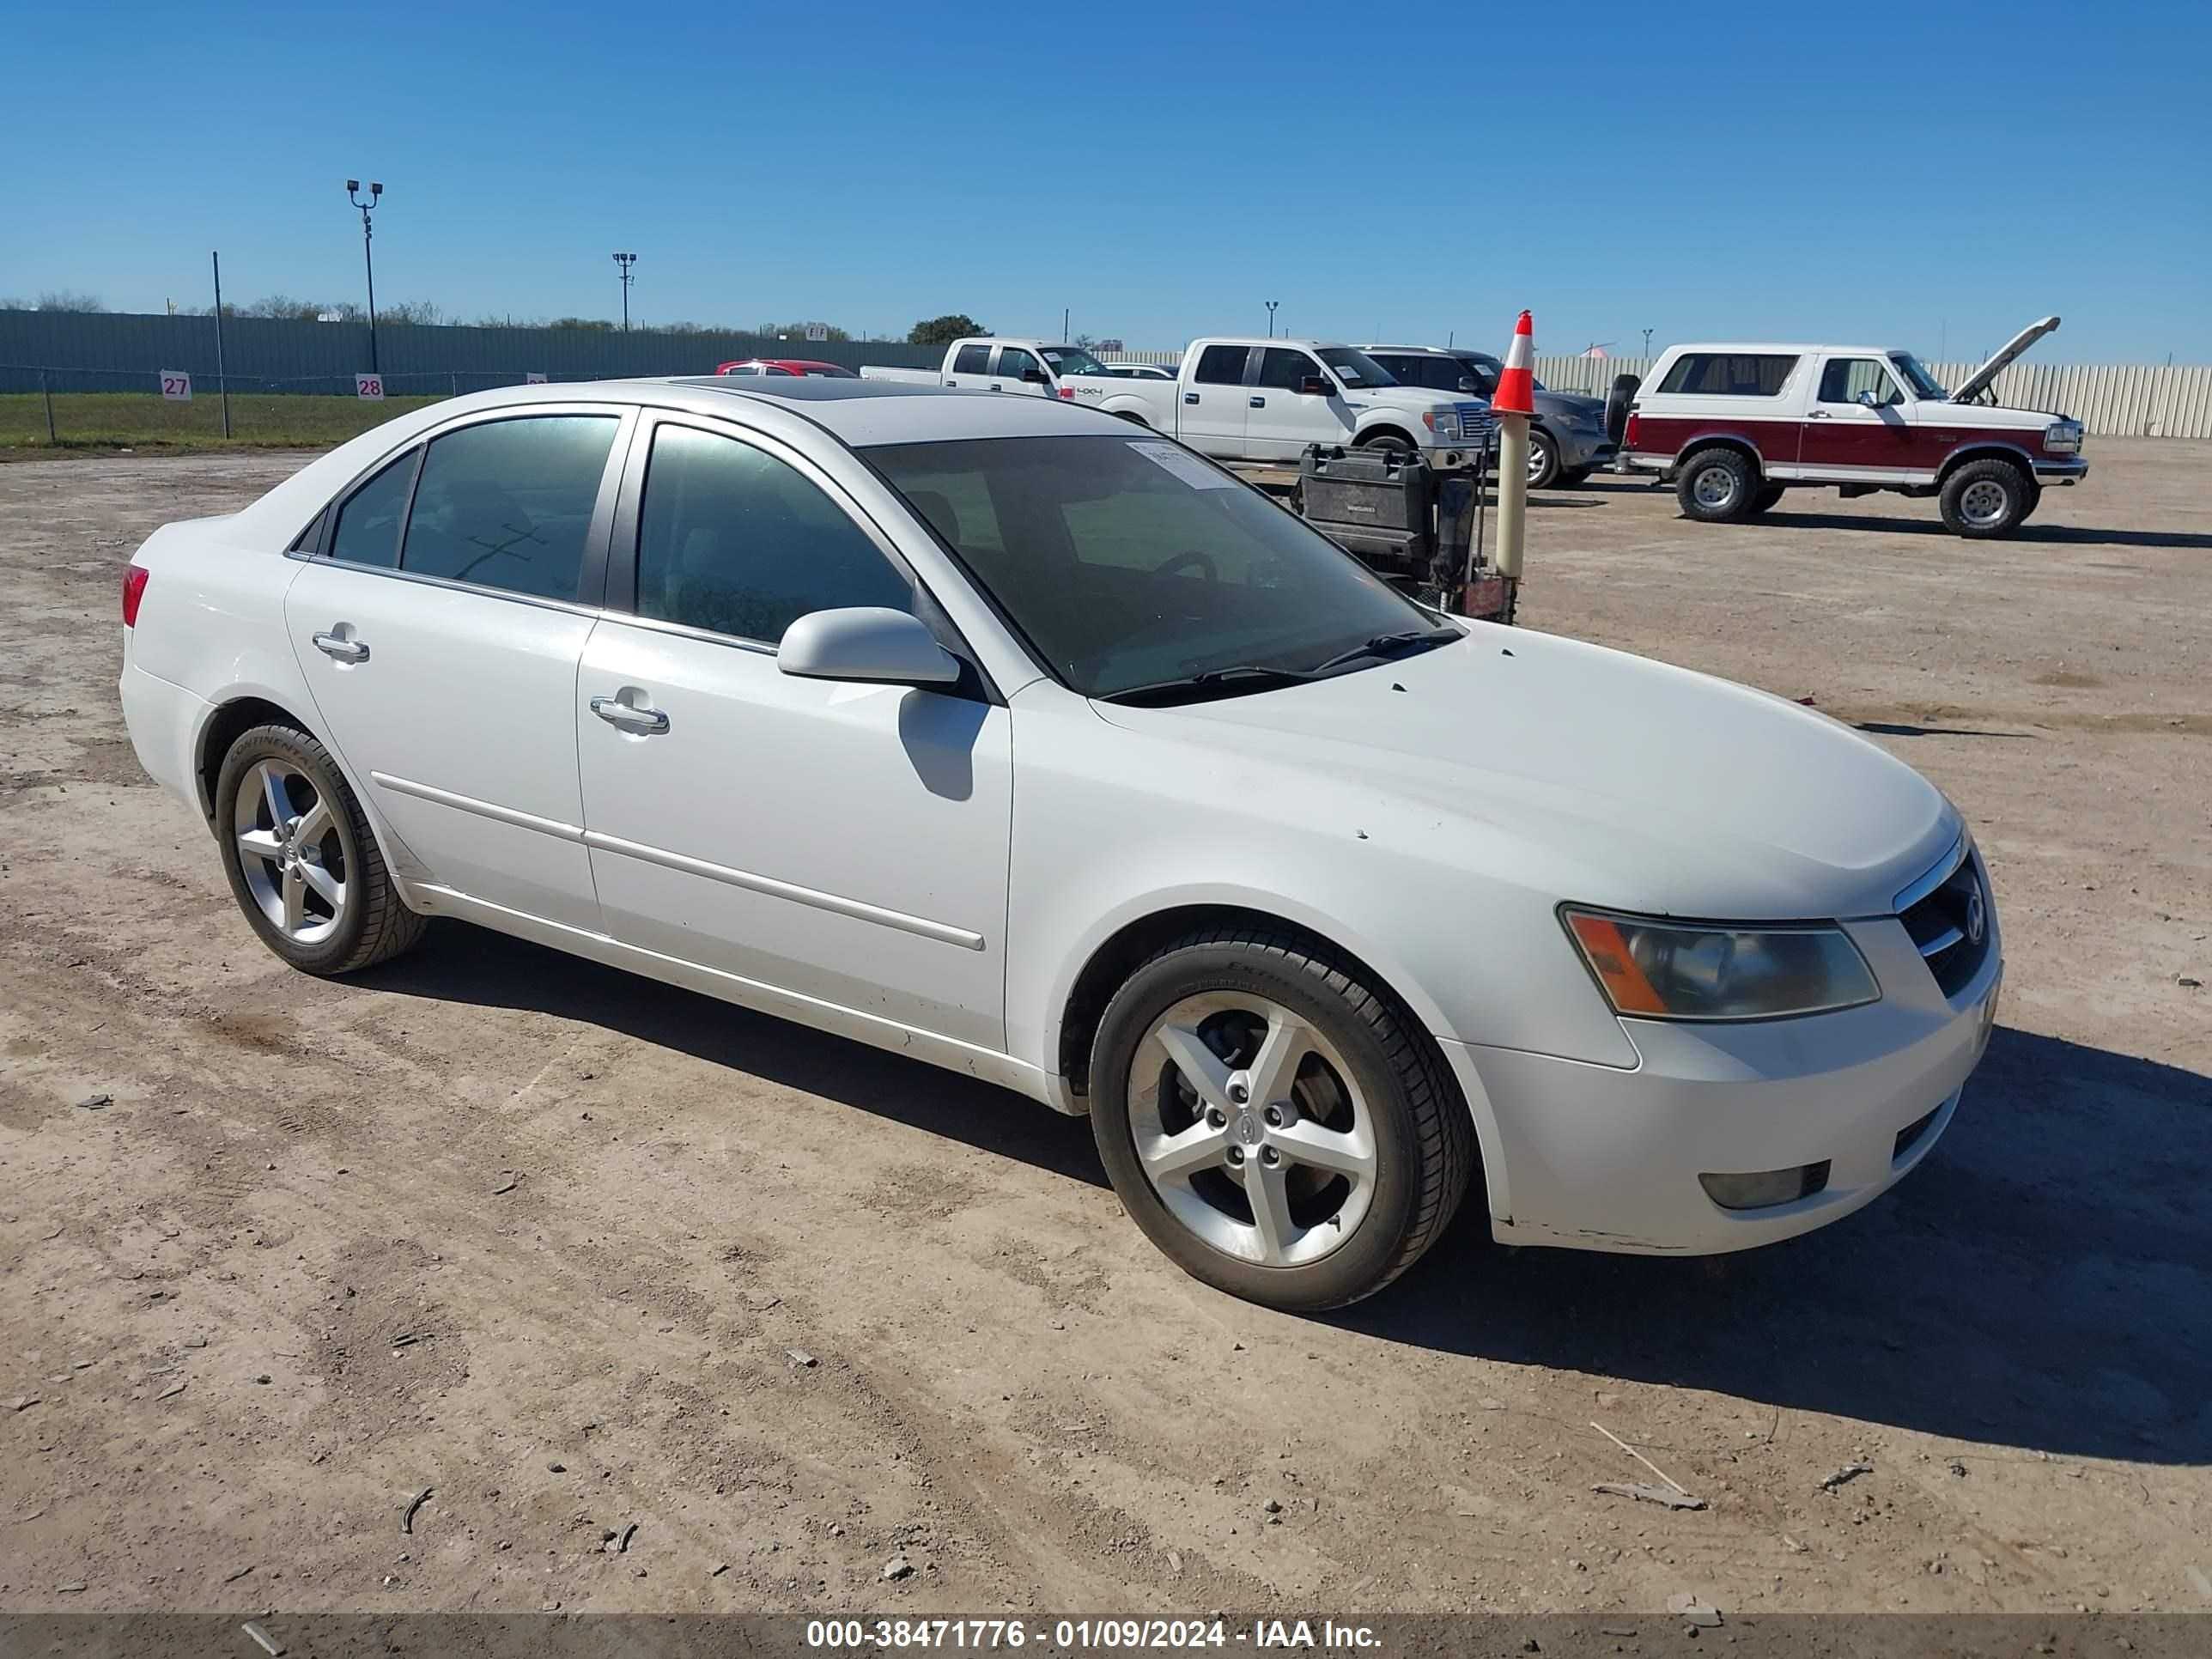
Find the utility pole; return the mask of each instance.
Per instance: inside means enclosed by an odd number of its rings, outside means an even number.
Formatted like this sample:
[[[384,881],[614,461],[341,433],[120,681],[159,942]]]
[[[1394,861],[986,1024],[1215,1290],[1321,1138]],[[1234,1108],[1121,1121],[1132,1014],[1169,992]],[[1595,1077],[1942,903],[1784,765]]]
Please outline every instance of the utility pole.
[[[1064,307],[1062,343],[1065,344],[1068,343],[1071,313],[1071,308]]]
[[[633,268],[639,256],[635,252],[618,252],[611,256],[618,266],[623,295],[623,331],[626,333],[629,331],[629,294],[633,277]]]
[[[215,307],[214,310],[215,339],[218,386],[222,413],[222,436],[228,441],[233,434],[225,367],[223,340],[223,309],[221,288],[219,252],[211,252]]]
[[[380,183],[371,181],[368,199],[365,201],[359,198],[360,181],[350,179],[345,181],[349,200],[361,212],[364,246],[364,259],[367,279],[370,368],[372,374],[380,372],[376,340],[373,270],[371,213],[379,202],[382,188]]]

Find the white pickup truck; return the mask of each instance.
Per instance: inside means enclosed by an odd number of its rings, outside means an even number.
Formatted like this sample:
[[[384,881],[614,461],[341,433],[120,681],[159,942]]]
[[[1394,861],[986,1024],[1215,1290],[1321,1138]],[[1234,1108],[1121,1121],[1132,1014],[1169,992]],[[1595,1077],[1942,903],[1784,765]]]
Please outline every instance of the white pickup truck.
[[[1152,428],[1218,459],[1249,463],[1294,463],[1310,443],[1420,450],[1438,468],[1467,466],[1491,442],[1494,425],[1487,403],[1399,385],[1381,366],[1352,346],[1287,339],[1205,338],[1191,343],[1175,380],[1121,380],[1079,348],[1030,340],[978,338],[953,342],[939,371],[862,367],[862,377],[1051,398],[1101,410]]]

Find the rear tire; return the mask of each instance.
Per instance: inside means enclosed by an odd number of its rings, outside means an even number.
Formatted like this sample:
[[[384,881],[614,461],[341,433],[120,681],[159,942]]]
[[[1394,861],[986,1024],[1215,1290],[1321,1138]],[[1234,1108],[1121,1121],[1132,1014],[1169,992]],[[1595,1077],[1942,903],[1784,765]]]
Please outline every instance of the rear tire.
[[[1990,459],[1968,462],[1954,471],[1941,487],[1939,502],[1942,521],[1954,534],[1971,539],[1991,539],[2010,535],[2033,510],[2039,493],[2034,481],[2018,466],[2006,460]]]
[[[1786,493],[1784,485],[1768,484],[1759,489],[1753,497],[1749,515],[1762,515],[1780,503]]]
[[[1693,453],[1678,470],[1676,492],[1684,515],[1699,521],[1722,523],[1741,521],[1755,510],[1752,505],[1763,485],[1756,467],[1740,450],[1715,446]]]
[[[1440,1060],[1413,1018],[1309,939],[1291,933],[1228,926],[1196,930],[1167,945],[1134,971],[1109,1001],[1092,1048],[1091,1117],[1101,1157],[1125,1209],[1161,1250],[1193,1276],[1230,1294],[1287,1311],[1312,1312],[1340,1306],[1375,1293],[1414,1262],[1441,1236],[1469,1184],[1476,1160],[1471,1117]]]
[[[271,723],[250,729],[236,738],[224,757],[214,793],[216,825],[232,891],[249,922],[272,951],[296,969],[324,977],[347,974],[397,957],[419,942],[428,923],[403,902],[360,805],[328,750],[311,733]]]

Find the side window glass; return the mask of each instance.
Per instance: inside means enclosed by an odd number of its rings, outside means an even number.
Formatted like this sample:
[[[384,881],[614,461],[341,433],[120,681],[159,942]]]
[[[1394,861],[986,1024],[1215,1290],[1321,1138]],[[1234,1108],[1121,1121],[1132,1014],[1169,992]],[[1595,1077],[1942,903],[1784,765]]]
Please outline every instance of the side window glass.
[[[1746,397],[1773,397],[1780,394],[1797,362],[1796,356],[1724,353],[1690,353],[1675,361],[1659,389],[1661,392]]]
[[[1830,359],[1823,368],[1818,401],[1823,404],[1857,404],[1863,393],[1871,393],[1875,406],[1894,405],[1902,402],[1902,396],[1885,368],[1877,360],[1862,358]]]
[[[1201,355],[1195,374],[1195,380],[1200,383],[1234,386],[1243,383],[1249,349],[1242,345],[1217,344],[1207,347]]]
[[[428,447],[405,536],[400,566],[409,572],[491,586],[522,594],[566,599],[576,599],[585,544],[618,420],[611,415],[534,416],[472,426],[434,441]]]
[[[751,641],[776,643],[793,620],[815,611],[860,605],[914,611],[913,588],[845,511],[794,468],[750,445],[690,428],[664,424],[655,435],[641,505],[636,580],[638,614]]]
[[[998,375],[1003,380],[1019,382],[1030,372],[1042,372],[1042,366],[1032,353],[1015,348],[1001,348]]]
[[[1319,364],[1304,352],[1292,349],[1267,348],[1263,352],[1258,384],[1263,387],[1297,392],[1306,379],[1324,377]]]
[[[420,450],[413,449],[390,463],[353,494],[340,508],[330,554],[333,559],[387,568],[398,565],[401,527]]]
[[[955,362],[955,372],[963,374],[983,375],[988,374],[989,349],[987,345],[973,344],[962,347],[957,353]]]

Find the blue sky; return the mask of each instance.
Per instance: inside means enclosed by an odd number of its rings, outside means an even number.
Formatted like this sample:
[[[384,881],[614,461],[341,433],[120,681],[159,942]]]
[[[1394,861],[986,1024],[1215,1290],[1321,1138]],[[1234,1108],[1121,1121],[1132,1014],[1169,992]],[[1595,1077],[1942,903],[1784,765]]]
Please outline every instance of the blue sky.
[[[222,250],[228,297],[359,298],[362,248],[343,179],[383,181],[375,240],[380,298],[432,300],[455,314],[615,314],[615,248],[638,251],[635,315],[742,325],[808,316],[874,331],[963,310],[1003,333],[1084,331],[1170,349],[1200,333],[1261,331],[1271,297],[1286,332],[1503,345],[1519,307],[1534,309],[1540,350],[1713,337],[1864,339],[1968,357],[2049,311],[2066,319],[2040,361],[2212,362],[2212,7],[2176,4],[1980,3],[1359,8],[1332,4],[861,5],[389,3],[377,7],[0,3],[10,131],[0,174],[0,295],[82,289],[121,311],[206,302],[207,251]]]

